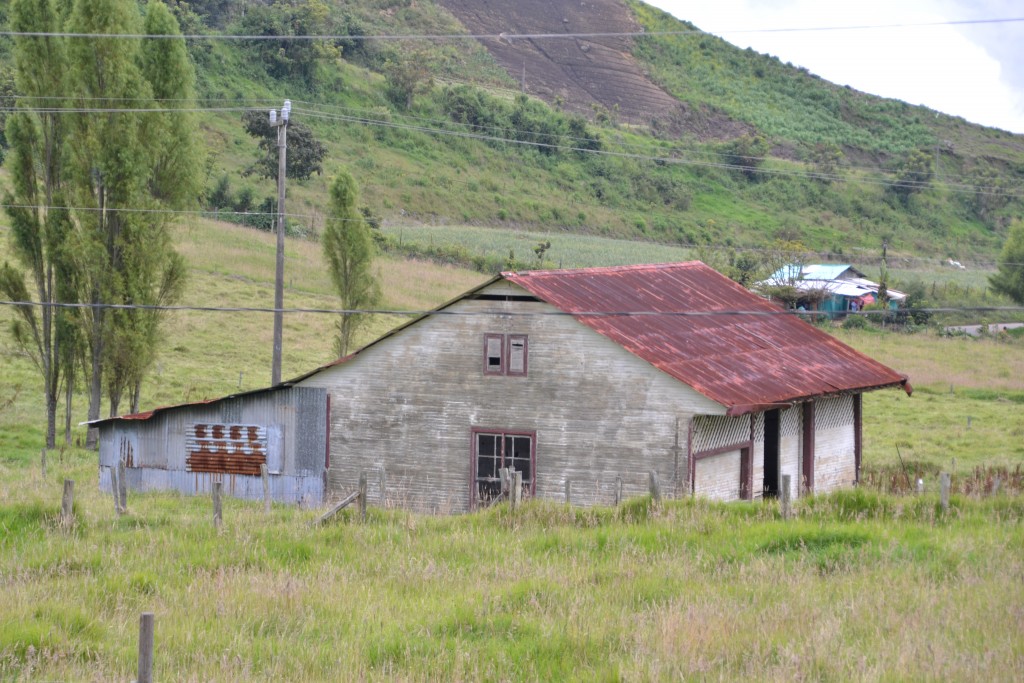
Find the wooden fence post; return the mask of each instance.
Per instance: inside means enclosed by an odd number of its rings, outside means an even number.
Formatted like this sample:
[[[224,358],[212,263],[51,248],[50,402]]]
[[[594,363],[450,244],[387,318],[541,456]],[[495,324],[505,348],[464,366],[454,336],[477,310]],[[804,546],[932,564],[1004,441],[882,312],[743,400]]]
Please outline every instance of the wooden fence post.
[[[379,491],[380,495],[379,504],[380,508],[386,508],[386,471],[383,465],[379,470]]]
[[[111,489],[115,512],[118,517],[121,516],[122,512],[120,502],[118,478],[117,468],[114,466],[110,466],[110,477]]]
[[[126,473],[125,462],[122,460],[117,463],[118,477],[118,496],[119,506],[122,512],[127,512],[127,494]]]
[[[951,483],[951,477],[949,473],[943,472],[940,475],[940,500],[942,509],[944,513],[948,512],[949,507],[949,503]]]
[[[512,510],[515,510],[521,500],[522,490],[522,473],[519,471],[510,472],[510,506]]]
[[[212,489],[213,513],[214,526],[218,529],[220,528],[222,521],[222,507],[221,496],[223,483],[219,481],[213,482]]]
[[[623,484],[621,476],[616,476],[615,501],[615,505],[618,506],[622,502],[623,488]]]
[[[779,497],[780,501],[780,507],[781,515],[783,520],[788,520],[791,515],[791,505],[790,501],[791,493],[791,475],[782,475],[782,484]]]
[[[263,510],[265,514],[269,514],[271,510],[271,502],[269,477],[267,467],[265,463],[260,464],[260,470],[263,489]]]
[[[72,525],[74,521],[73,509],[74,485],[74,480],[66,479],[64,480],[61,510],[61,524],[66,527]]]
[[[571,479],[567,478],[565,480],[565,501],[567,505],[571,505],[571,499],[572,483]]]
[[[138,656],[137,683],[152,683],[152,673],[154,642],[154,613],[141,613],[139,631]]]
[[[661,488],[657,472],[654,470],[649,470],[649,486],[652,499],[655,504],[659,504],[661,500]]]
[[[365,471],[360,473],[359,482],[359,508],[361,520],[365,521],[366,517],[367,501],[367,477]]]
[[[41,474],[43,479],[47,478],[46,477],[46,450],[45,448],[41,450]]]

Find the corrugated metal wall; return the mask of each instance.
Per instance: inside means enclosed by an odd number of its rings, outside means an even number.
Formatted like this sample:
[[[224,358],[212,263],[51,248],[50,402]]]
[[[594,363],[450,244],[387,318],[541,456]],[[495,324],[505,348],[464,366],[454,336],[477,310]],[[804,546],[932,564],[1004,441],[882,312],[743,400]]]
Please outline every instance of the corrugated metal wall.
[[[101,490],[110,491],[110,468],[122,459],[126,464],[126,482],[135,491],[174,490],[189,494],[204,494],[210,492],[214,481],[223,481],[226,494],[245,499],[261,499],[263,494],[261,477],[229,473],[190,472],[187,464],[189,427],[198,424],[257,425],[266,429],[267,451],[266,455],[272,499],[283,502],[319,503],[323,500],[325,460],[327,445],[326,391],[320,388],[292,387],[225,399],[213,404],[192,404],[159,411],[147,420],[119,420],[100,425],[99,463]]]

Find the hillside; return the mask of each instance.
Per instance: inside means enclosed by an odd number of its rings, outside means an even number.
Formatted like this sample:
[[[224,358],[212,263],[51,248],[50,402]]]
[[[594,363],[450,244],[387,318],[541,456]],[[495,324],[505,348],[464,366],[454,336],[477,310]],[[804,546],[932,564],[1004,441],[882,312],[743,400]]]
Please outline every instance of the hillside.
[[[891,254],[990,262],[1003,242],[1009,222],[1024,211],[1024,138],[832,84],[768,56],[742,50],[637,1],[491,3],[477,0],[396,0],[251,2],[244,6],[222,0],[173,3],[184,32],[213,38],[188,41],[201,86],[201,129],[208,154],[205,207],[230,212],[273,207],[274,183],[243,173],[257,158],[256,141],[245,134],[239,117],[246,107],[264,111],[290,97],[295,103],[295,120],[310,126],[327,147],[323,175],[288,183],[291,228],[314,238],[322,222],[327,182],[336,169],[346,166],[360,182],[368,210],[388,225],[456,224],[588,234],[681,245],[736,249],[795,242],[846,260],[875,259],[884,240]],[[507,38],[512,34],[594,34],[639,31],[649,33],[635,37]],[[218,34],[282,36],[280,41],[217,40]],[[289,40],[293,35],[332,35],[331,40]],[[373,40],[367,36],[419,36],[405,40]],[[460,34],[507,37],[471,39]]]
[[[663,31],[696,29],[644,4],[619,2],[487,3],[474,0],[444,0],[440,2],[374,2],[332,4],[321,23],[301,31],[353,36],[645,32],[653,35],[630,38],[500,38],[388,41],[338,39],[321,50],[298,50],[297,41],[283,41],[274,49],[223,40],[192,43],[206,97],[267,107],[287,96],[296,101],[297,120],[305,120],[328,145],[327,175],[343,163],[360,179],[371,211],[390,224],[448,223],[537,228],[691,245],[758,247],[795,239],[820,252],[854,255],[865,248],[875,255],[884,239],[896,254],[990,260],[1002,244],[1009,221],[1024,208],[1019,195],[1024,176],[1024,138],[829,83],[805,71],[704,34],[660,35]],[[242,133],[234,115],[210,115],[205,127],[211,154],[210,185],[226,177],[236,194],[246,188],[257,200],[274,194],[271,184],[238,175],[254,156],[254,142]],[[274,14],[235,16],[216,2],[198,2],[187,19],[196,30],[255,34]],[[290,186],[291,208],[315,232],[326,180],[317,178]],[[918,192],[899,185],[921,163],[927,187]]]

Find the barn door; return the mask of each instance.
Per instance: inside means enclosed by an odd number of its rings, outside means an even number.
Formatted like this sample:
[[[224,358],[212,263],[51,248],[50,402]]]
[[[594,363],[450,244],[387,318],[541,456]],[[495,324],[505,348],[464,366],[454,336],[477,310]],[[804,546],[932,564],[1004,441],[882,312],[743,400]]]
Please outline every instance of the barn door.
[[[500,495],[501,489],[499,470],[508,467],[522,474],[523,496],[532,495],[534,491],[535,434],[527,432],[514,432],[502,430],[473,430],[472,481],[471,499],[474,506],[491,501]]]

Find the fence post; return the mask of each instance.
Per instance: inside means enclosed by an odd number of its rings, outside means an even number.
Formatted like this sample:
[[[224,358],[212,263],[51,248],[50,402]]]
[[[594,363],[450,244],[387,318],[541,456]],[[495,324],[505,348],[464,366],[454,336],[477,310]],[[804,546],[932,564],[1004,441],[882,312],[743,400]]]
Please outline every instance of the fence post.
[[[222,521],[222,509],[221,496],[223,483],[219,481],[213,483],[212,488],[213,516],[214,526],[218,529],[220,528]]]
[[[367,499],[366,501],[367,493],[367,477],[365,471],[360,473],[359,482],[359,508],[361,520],[365,521],[366,517]]]
[[[656,504],[660,503],[661,499],[661,488],[657,472],[654,470],[649,470],[649,487],[653,502]]]
[[[118,477],[117,467],[111,465],[110,470],[110,477],[111,489],[115,512],[118,517],[122,515],[122,511],[120,503]]]
[[[567,478],[565,480],[565,501],[567,505],[571,505],[571,497],[572,483],[571,479]]]
[[[117,465],[118,475],[118,496],[119,506],[122,512],[127,512],[127,495],[126,472],[125,464],[123,460],[120,460]]]
[[[263,510],[265,514],[269,514],[271,510],[271,503],[269,477],[267,467],[265,463],[260,464],[260,469],[263,491]]]
[[[788,520],[791,515],[791,504],[790,500],[791,494],[791,475],[782,475],[782,482],[779,499],[780,499],[780,507],[781,515],[783,520]]]
[[[152,675],[154,636],[154,614],[150,612],[141,613],[139,631],[137,683],[152,683]]]
[[[942,509],[944,513],[948,512],[950,495],[951,481],[951,477],[949,473],[944,472],[940,474],[940,500]]]
[[[380,508],[386,508],[386,471],[383,465],[379,470],[379,491],[380,495],[379,504]]]
[[[74,480],[66,479],[64,480],[61,511],[61,525],[68,526],[72,525],[74,521],[73,510],[73,498]]]
[[[615,501],[615,505],[617,506],[621,503],[622,499],[623,489],[623,484],[621,476],[616,476]]]
[[[510,506],[512,510],[515,510],[521,500],[522,490],[522,473],[519,471],[509,472],[510,476]]]
[[[43,479],[47,478],[46,477],[46,450],[45,448],[41,450],[41,474]]]

